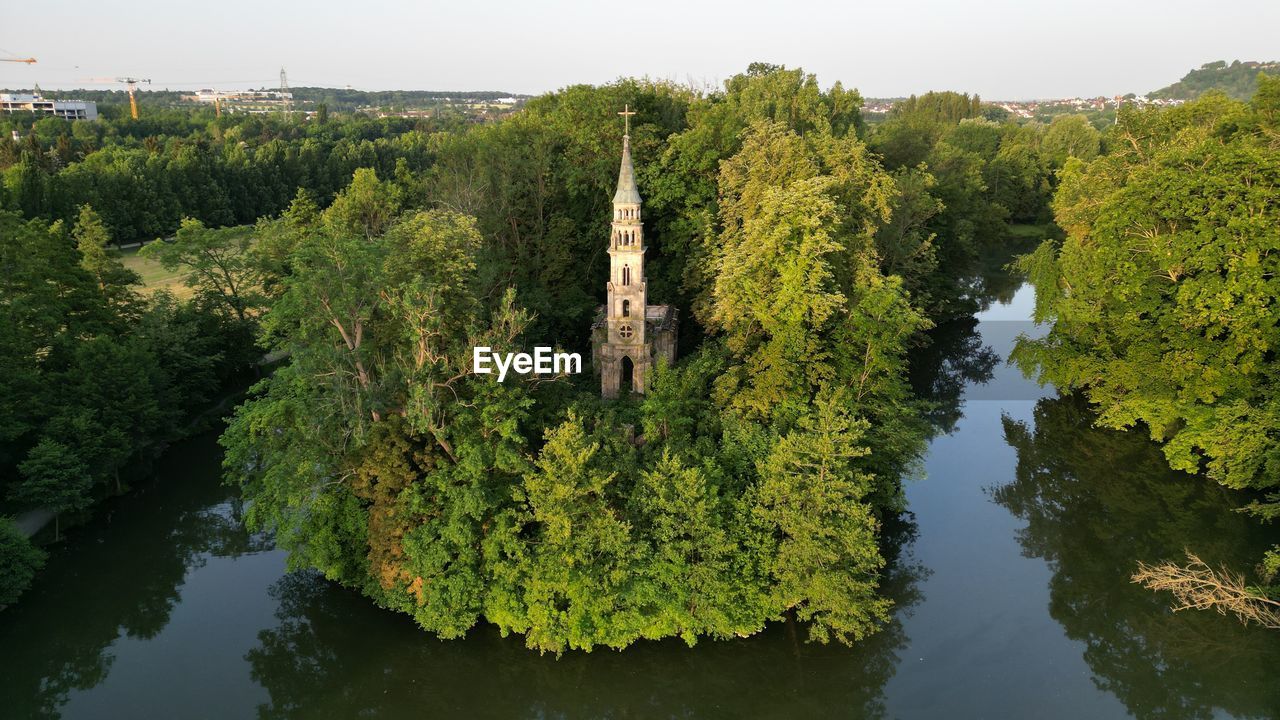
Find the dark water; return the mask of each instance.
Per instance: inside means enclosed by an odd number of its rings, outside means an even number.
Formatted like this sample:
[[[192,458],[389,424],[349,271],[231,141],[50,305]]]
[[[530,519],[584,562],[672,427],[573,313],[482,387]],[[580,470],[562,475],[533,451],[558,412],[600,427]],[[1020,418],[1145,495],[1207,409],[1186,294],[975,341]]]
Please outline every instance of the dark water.
[[[1280,633],[1248,628],[1217,614],[1168,613],[1166,600],[1126,582],[1136,561],[1178,557],[1185,545],[1213,562],[1252,563],[1278,534],[1230,510],[1242,501],[1210,483],[1168,471],[1156,450],[1136,435],[1097,430],[1084,406],[1029,384],[1002,361],[1029,312],[1030,290],[1008,290],[979,320],[939,329],[937,345],[921,357],[916,379],[940,401],[933,418],[939,430],[923,466],[926,477],[908,486],[913,519],[892,532],[900,552],[884,584],[899,605],[892,625],[855,649],[800,644],[784,625],[740,642],[646,643],[624,651],[542,657],[486,628],[462,641],[439,642],[412,624],[308,573],[286,573],[284,555],[242,529],[233,495],[218,483],[219,453],[212,435],[173,448],[152,485],[115,502],[54,550],[48,566],[24,600],[0,614],[0,717],[128,718],[651,717],[1154,718],[1280,717]]]

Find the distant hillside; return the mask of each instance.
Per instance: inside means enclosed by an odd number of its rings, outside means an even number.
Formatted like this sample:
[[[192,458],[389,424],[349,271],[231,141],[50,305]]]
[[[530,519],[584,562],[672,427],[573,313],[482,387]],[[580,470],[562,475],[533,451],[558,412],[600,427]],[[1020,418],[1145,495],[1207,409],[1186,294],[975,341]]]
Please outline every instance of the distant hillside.
[[[1229,64],[1225,60],[1208,63],[1190,72],[1178,82],[1147,94],[1152,98],[1192,100],[1210,90],[1219,90],[1238,100],[1247,100],[1251,98],[1256,88],[1256,79],[1259,72],[1280,75],[1280,62],[1274,61],[1267,62],[1245,61],[1236,60]]]

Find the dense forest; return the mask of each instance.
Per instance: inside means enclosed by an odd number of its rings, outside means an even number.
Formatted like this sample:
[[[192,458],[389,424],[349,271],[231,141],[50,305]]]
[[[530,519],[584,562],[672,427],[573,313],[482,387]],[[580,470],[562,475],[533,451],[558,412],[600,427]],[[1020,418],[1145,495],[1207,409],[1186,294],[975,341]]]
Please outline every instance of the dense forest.
[[[1010,122],[972,96],[947,92],[912,97],[869,126],[857,92],[784,67],[756,64],[710,93],[648,80],[571,87],[529,100],[519,112],[498,121],[374,119],[336,112],[305,118],[170,111],[84,123],[10,116],[0,122],[0,279],[5,315],[0,488],[13,507],[75,512],[128,487],[130,477],[265,353],[283,360],[234,412],[223,438],[227,479],[241,488],[252,528],[270,531],[296,567],[311,567],[448,639],[484,621],[544,652],[625,646],[645,638],[745,637],[780,619],[803,624],[814,641],[856,642],[883,627],[890,606],[879,585],[895,557],[883,530],[905,511],[901,485],[948,414],[908,382],[913,356],[927,353],[933,327],[974,313],[982,258],[1009,250],[1019,234],[1048,239],[1023,263],[1037,289],[1038,318],[1057,322],[1048,339],[1020,347],[1019,360],[1066,390],[1082,388],[1109,425],[1154,427],[1173,465],[1240,487],[1268,488],[1275,452],[1267,381],[1275,314],[1268,244],[1274,239],[1277,86],[1265,80],[1251,105],[1216,95],[1171,111],[1126,112],[1104,134],[1079,115],[1042,124]],[[606,282],[609,206],[624,130],[613,114],[626,105],[638,111],[629,134],[649,232],[649,292],[683,308],[681,359],[659,369],[645,395],[603,402],[591,374],[500,383],[468,371],[473,345],[513,352],[540,342],[583,349]],[[160,238],[142,252],[187,278],[183,297],[142,288],[112,246]],[[24,537],[0,526],[0,604],[18,596],[40,558]]]
[[[184,218],[192,218],[210,226],[249,224],[264,216],[277,216],[288,207],[298,188],[303,188],[318,202],[326,204],[350,181],[356,168],[373,168],[386,178],[399,177],[403,183],[426,169],[431,134],[464,123],[460,121],[350,118],[337,121],[290,122],[282,115],[227,115],[217,119],[209,109],[154,111],[134,122],[126,117],[93,123],[15,115],[0,120],[0,168],[3,172],[4,205],[28,217],[73,223],[81,205],[89,204],[99,213],[112,241],[122,244],[170,236]]]
[[[787,615],[806,624],[813,639],[853,641],[876,630],[888,609],[876,586],[885,562],[878,539],[882,523],[902,510],[900,478],[917,458],[928,430],[905,380],[906,356],[932,322],[970,307],[959,277],[1010,217],[1039,219],[1053,159],[1043,154],[1040,133],[969,120],[971,99],[949,94],[927,96],[885,125],[881,152],[860,137],[859,98],[838,85],[825,92],[803,72],[757,66],[708,98],[668,85],[627,82],[601,88],[576,87],[531,101],[516,118],[447,136],[416,194],[362,170],[326,211],[300,201],[274,224],[262,226],[262,244],[284,259],[262,321],[270,346],[291,358],[237,414],[225,437],[228,470],[255,500],[249,519],[274,530],[299,565],[314,566],[445,637],[460,635],[482,618],[544,650],[624,646],[643,638],[749,635]],[[598,299],[621,127],[599,120],[624,103],[640,111],[631,139],[648,219],[657,237],[650,266],[654,293],[678,297],[695,320],[683,362],[660,371],[644,398],[603,404],[591,379],[504,385],[466,372],[472,345],[515,350],[536,336],[581,343]],[[987,178],[1003,186],[988,195]]]

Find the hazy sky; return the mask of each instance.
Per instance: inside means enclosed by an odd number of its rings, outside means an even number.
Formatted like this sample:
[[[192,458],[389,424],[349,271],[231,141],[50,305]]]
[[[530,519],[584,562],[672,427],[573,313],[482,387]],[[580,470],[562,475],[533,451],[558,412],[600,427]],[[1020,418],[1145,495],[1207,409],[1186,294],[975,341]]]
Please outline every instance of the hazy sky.
[[[487,2],[476,0],[401,2],[314,0],[37,0],[4,2],[0,47],[12,56],[35,56],[39,64],[0,63],[0,87],[110,87],[85,80],[130,74],[153,79],[153,88],[274,86],[284,65],[291,84],[382,89],[503,90],[533,94],[577,83],[604,83],[625,75],[717,83],[759,59],[815,72],[824,87],[838,80],[872,98],[943,89],[977,92],[990,100],[1145,92],[1173,82],[1190,69],[1213,59],[1280,60],[1280,0],[968,0],[881,0],[877,2],[644,0]]]

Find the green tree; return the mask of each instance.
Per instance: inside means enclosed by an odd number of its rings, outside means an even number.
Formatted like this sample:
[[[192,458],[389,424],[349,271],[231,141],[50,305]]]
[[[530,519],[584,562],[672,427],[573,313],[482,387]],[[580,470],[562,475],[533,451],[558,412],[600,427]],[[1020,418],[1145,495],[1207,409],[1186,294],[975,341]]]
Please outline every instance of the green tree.
[[[0,608],[15,603],[31,584],[37,571],[42,567],[47,555],[34,546],[12,521],[0,518]]]
[[[901,359],[913,335],[929,323],[911,307],[899,278],[883,276],[877,265],[874,234],[891,213],[892,179],[876,167],[855,138],[810,148],[805,140],[779,126],[760,123],[752,129],[741,152],[723,167],[721,212],[724,230],[716,259],[717,274],[706,325],[722,332],[732,360],[716,387],[718,401],[749,419],[776,421],[781,429],[802,413],[823,384],[843,384],[855,388],[849,399],[868,409],[876,405],[894,415],[902,409],[888,409],[908,392],[901,384]]]
[[[186,272],[184,283],[191,287],[201,301],[219,309],[242,324],[249,322],[262,304],[259,271],[250,252],[253,242],[251,230],[247,228],[210,229],[198,220],[187,218],[182,223],[172,240],[153,242],[142,249],[141,255],[158,260],[166,269]]]
[[[89,506],[92,478],[84,463],[72,448],[57,442],[46,439],[36,445],[19,467],[23,480],[10,490],[10,497],[17,502],[34,507],[50,509],[55,515],[55,539],[59,536],[59,518],[62,513],[82,510]]]
[[[639,636],[640,622],[634,603],[624,592],[632,580],[637,550],[629,526],[609,504],[610,488],[617,476],[603,469],[597,457],[601,445],[587,437],[580,419],[572,415],[562,424],[549,430],[535,469],[525,474],[518,492],[518,508],[503,517],[486,553],[496,557],[490,571],[493,585],[486,603],[486,616],[502,630],[524,633],[528,647],[559,653],[567,649],[590,649],[599,644],[621,649]]]
[[[776,605],[810,624],[810,637],[823,643],[833,638],[846,644],[864,638],[886,620],[889,602],[877,594],[878,573],[885,564],[877,546],[877,521],[865,500],[872,487],[872,479],[856,469],[855,460],[871,452],[861,444],[867,423],[850,418],[838,393],[826,392],[816,402],[810,414],[801,418],[796,429],[779,439],[760,469],[760,484],[754,498],[753,518],[778,539],[776,553],[766,564],[776,583],[773,590]]]
[[[103,298],[119,314],[126,314],[138,301],[131,287],[141,284],[141,278],[122,264],[116,252],[109,250],[110,236],[100,217],[89,205],[83,205],[72,232],[80,257],[80,266],[94,279]]]
[[[923,165],[915,168],[903,168],[893,173],[895,192],[891,220],[876,230],[876,245],[883,270],[886,274],[902,277],[905,289],[910,292],[916,306],[925,309],[936,309],[937,298],[943,297],[939,285],[936,234],[929,227],[932,220],[945,206],[934,194],[937,180]]]
[[[1068,158],[1076,158],[1084,162],[1090,162],[1099,154],[1101,147],[1101,135],[1085,117],[1080,115],[1059,115],[1052,120],[1043,138],[1043,149],[1048,158],[1058,167],[1063,166]]]
[[[397,214],[402,202],[398,186],[391,183],[378,180],[376,171],[370,168],[361,168],[356,170],[348,187],[338,196],[326,214],[326,222],[341,232],[358,234],[368,238],[376,237],[386,231]]]
[[[752,603],[747,586],[753,578],[740,572],[736,561],[741,549],[729,529],[735,508],[724,500],[707,468],[686,466],[679,458],[665,451],[651,469],[644,470],[629,497],[629,516],[635,519],[632,533],[645,545],[637,562],[635,600],[647,625],[640,630],[641,636],[656,639],[678,635],[691,647],[701,635],[723,638],[757,631],[760,625],[759,601]]]

